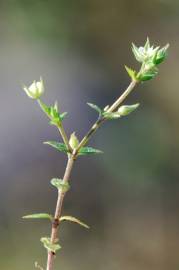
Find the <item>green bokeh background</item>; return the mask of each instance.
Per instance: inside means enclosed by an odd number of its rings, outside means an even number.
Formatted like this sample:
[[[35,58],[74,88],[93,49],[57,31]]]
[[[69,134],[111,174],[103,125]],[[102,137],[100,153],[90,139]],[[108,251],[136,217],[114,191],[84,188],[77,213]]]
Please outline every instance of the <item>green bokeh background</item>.
[[[34,269],[34,262],[38,261],[45,268],[46,254],[39,240],[43,236],[49,236],[50,226],[47,221],[23,221],[20,217],[26,214],[38,212],[46,212],[53,213],[56,199],[56,191],[49,184],[51,177],[62,177],[66,160],[64,156],[51,148],[42,144],[43,141],[60,139],[58,133],[54,128],[49,126],[46,118],[35,103],[27,97],[21,89],[23,83],[28,85],[35,79],[43,76],[46,91],[43,100],[49,104],[58,99],[62,110],[70,112],[64,124],[68,134],[74,131],[81,138],[96,118],[95,113],[86,106],[86,102],[93,102],[102,107],[113,102],[128,84],[129,80],[124,68],[124,64],[135,68],[139,67],[131,52],[131,41],[141,46],[149,35],[152,43],[162,46],[170,42],[170,53],[166,62],[161,65],[159,74],[156,79],[142,84],[132,93],[126,102],[130,104],[140,102],[142,106],[134,113],[118,121],[112,121],[103,126],[91,141],[91,145],[104,151],[104,155],[80,158],[76,163],[71,179],[71,188],[66,197],[63,211],[65,215],[73,215],[82,219],[92,228],[88,231],[76,225],[66,223],[62,224],[60,232],[60,241],[62,248],[56,260],[55,269],[72,270],[82,269],[125,270],[178,270],[179,264],[179,167],[179,127],[178,123],[179,103],[179,2],[174,0],[155,0],[147,1],[111,0],[43,1],[7,0],[0,2],[0,128],[0,268],[5,270]]]

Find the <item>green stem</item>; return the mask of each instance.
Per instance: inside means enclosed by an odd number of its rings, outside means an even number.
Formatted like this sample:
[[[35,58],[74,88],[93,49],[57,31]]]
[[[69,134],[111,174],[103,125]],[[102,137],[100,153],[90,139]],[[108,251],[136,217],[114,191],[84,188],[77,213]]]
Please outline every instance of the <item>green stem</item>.
[[[66,166],[65,173],[63,179],[63,183],[68,182],[70,177],[74,162],[78,155],[78,151],[88,142],[91,137],[97,130],[102,124],[104,122],[107,120],[103,116],[96,121],[82,140],[79,144],[77,148],[73,152],[73,153],[68,155],[68,161]],[[61,190],[59,190],[58,195],[54,217],[52,225],[51,236],[51,241],[52,245],[56,241],[60,223],[59,219],[61,215],[62,207],[65,194],[66,193]],[[138,81],[132,81],[129,85],[125,91],[111,106],[107,111],[108,112],[114,112],[129,94],[134,88],[136,86],[137,82]],[[53,268],[53,264],[55,256],[56,255],[52,252],[48,252],[47,265],[47,266],[46,270],[52,270]],[[69,143],[65,132],[62,126],[58,126],[60,133],[67,147],[68,147]]]
[[[119,106],[131,92],[135,87],[138,82],[138,81],[133,80],[129,85],[122,95],[111,105],[107,111],[111,113],[115,111]],[[91,137],[97,130],[101,125],[103,123],[107,120],[103,117],[99,119],[93,125],[84,137],[79,144],[76,152],[77,152],[81,149],[80,148],[86,145]]]
[[[52,222],[51,237],[51,241],[52,245],[56,240],[60,222],[59,223],[59,219],[61,215],[62,207],[65,194],[65,193],[61,188],[58,192],[58,196],[56,206],[53,223]],[[68,157],[68,161],[66,166],[65,173],[63,179],[63,183],[64,183],[68,182],[70,177],[73,166],[75,161],[74,154],[73,154]],[[52,270],[53,268],[53,264],[55,256],[56,255],[52,252],[48,252],[47,265],[47,266],[46,270]]]
[[[70,152],[72,152],[71,145],[70,147],[69,141],[67,137],[66,133],[62,124],[63,123],[59,123],[57,126],[57,127],[64,142],[68,150],[69,148]]]

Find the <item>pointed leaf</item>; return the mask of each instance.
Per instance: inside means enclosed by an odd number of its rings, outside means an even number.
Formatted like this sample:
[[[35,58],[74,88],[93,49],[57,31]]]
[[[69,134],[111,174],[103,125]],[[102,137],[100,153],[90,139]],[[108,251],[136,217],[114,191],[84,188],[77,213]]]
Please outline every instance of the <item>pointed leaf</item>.
[[[89,105],[92,109],[96,110],[99,114],[100,116],[102,113],[102,111],[100,107],[92,103],[87,103],[87,105]]]
[[[79,225],[84,227],[88,229],[90,228],[88,225],[76,218],[72,216],[62,216],[62,218],[61,216],[59,220],[62,221],[68,221],[73,222],[79,224]]]
[[[163,62],[167,56],[168,52],[167,49],[168,51],[169,45],[168,43],[167,45],[162,48],[159,50],[158,51],[156,56],[154,60],[154,63],[157,65]]]
[[[50,115],[51,107],[48,106],[39,99],[38,102],[41,108],[45,114],[49,117],[50,117]]]
[[[56,253],[57,250],[61,249],[61,246],[58,244],[52,244],[50,238],[46,237],[42,237],[40,240],[43,244],[45,248],[49,251],[54,252],[52,253]]]
[[[44,144],[47,144],[51,146],[61,152],[67,153],[68,151],[68,150],[65,144],[64,143],[60,143],[55,141],[46,141],[48,142],[44,142]]]
[[[66,182],[64,183],[62,179],[54,178],[51,180],[51,184],[57,188],[57,189],[61,189],[63,192],[67,192],[69,190],[70,186],[68,182]]]
[[[35,214],[32,214],[21,217],[24,219],[48,219],[52,220],[52,216],[50,214],[46,213],[39,213]]]
[[[132,80],[136,80],[136,72],[137,71],[133,70],[125,65],[125,68],[128,74],[131,78]]]
[[[80,155],[86,155],[95,154],[99,154],[104,153],[102,151],[91,147],[82,147],[81,149],[80,147],[79,154]]]

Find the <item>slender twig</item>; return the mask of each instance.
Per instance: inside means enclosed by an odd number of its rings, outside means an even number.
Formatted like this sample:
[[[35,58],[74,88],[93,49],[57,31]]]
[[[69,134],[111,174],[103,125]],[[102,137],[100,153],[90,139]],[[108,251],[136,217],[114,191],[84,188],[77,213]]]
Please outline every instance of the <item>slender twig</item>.
[[[54,218],[52,224],[51,237],[51,241],[52,245],[56,240],[60,222],[59,221],[60,215],[61,217],[62,206],[65,194],[65,192],[61,189],[59,189],[58,194],[57,202],[55,212]],[[65,173],[63,179],[63,183],[65,183],[69,181],[70,175],[75,161],[74,154],[70,155],[69,154],[68,161],[66,166]],[[53,263],[55,255],[53,252],[49,251],[48,253],[47,264],[47,270],[52,270],[53,268]]]
[[[114,112],[125,99],[129,94],[135,87],[138,82],[139,81],[134,80],[133,79],[127,88],[124,92],[111,106],[107,111],[108,112]]]
[[[80,148],[87,144],[87,143],[91,137],[93,135],[106,119],[103,117],[97,120],[90,129],[79,144],[76,150],[72,151],[74,152],[68,156],[68,161],[66,166],[65,173],[63,179],[63,183],[65,183],[69,181],[70,176],[74,163],[75,159],[77,158],[78,152]],[[58,195],[56,207],[54,218],[52,223],[51,238],[51,243],[54,244],[57,238],[57,235],[60,223],[59,219],[61,215],[62,207],[65,194],[65,193],[61,188],[58,192]],[[137,81],[132,81],[129,85],[127,89],[125,91],[111,106],[107,111],[110,112],[114,112],[118,107],[135,87],[137,83]],[[55,256],[54,252],[49,251],[48,254],[47,262],[47,266],[46,270],[52,270],[53,268],[53,264]],[[66,145],[70,144],[69,143],[64,130],[62,126],[58,126],[59,130]]]
[[[57,125],[57,127],[65,144],[67,148],[68,149],[70,149],[68,150],[72,152],[71,145],[70,147],[69,141],[63,126],[62,123],[61,123]]]
[[[110,113],[115,111],[119,106],[125,99],[129,94],[135,87],[138,81],[132,80],[128,87],[127,88],[121,96],[111,105],[107,111],[108,112]],[[101,118],[100,118],[95,122],[87,133],[81,141],[78,146],[77,151],[77,153],[80,149],[82,147],[88,142],[90,138],[96,131],[106,119],[103,117]]]

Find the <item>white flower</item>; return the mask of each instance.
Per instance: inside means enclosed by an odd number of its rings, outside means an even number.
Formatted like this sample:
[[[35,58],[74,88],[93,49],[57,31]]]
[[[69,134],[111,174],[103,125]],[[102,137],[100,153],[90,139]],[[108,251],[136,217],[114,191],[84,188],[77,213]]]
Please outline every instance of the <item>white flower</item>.
[[[30,98],[35,99],[39,99],[40,97],[44,92],[44,85],[42,80],[40,77],[40,81],[36,82],[35,80],[29,87],[24,86],[26,87],[23,88],[26,93]]]

